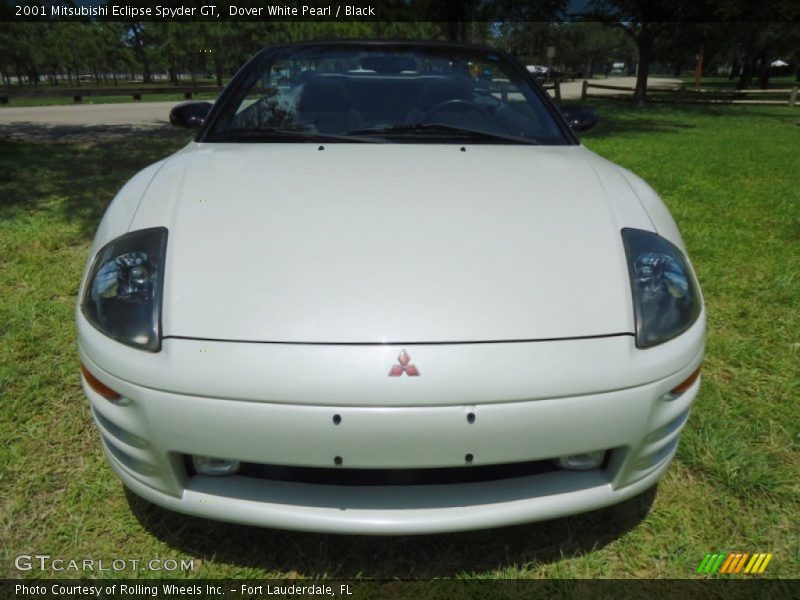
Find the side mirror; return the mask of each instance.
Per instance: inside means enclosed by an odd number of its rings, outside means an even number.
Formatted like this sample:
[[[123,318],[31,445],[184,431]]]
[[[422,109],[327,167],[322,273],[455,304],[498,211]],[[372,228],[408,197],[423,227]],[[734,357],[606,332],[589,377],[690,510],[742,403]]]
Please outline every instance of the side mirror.
[[[203,125],[213,105],[209,102],[186,102],[176,106],[170,111],[169,120],[172,125],[190,128],[198,128]]]
[[[581,133],[591,131],[597,125],[599,118],[595,111],[587,107],[572,105],[562,106],[560,110],[571,128],[575,131]]]

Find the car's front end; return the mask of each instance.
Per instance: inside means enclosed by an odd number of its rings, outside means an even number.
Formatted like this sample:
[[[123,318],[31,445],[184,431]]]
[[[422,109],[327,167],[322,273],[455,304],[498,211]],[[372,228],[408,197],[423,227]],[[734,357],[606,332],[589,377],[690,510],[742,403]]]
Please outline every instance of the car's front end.
[[[129,489],[158,505],[203,517],[288,529],[371,534],[430,533],[507,525],[579,513],[619,502],[652,487],[670,463],[697,390],[706,332],[702,298],[676,227],[656,195],[640,180],[573,143],[531,144],[500,136],[496,144],[460,125],[445,144],[435,140],[450,109],[465,114],[462,98],[425,108],[438,113],[435,132],[427,127],[387,129],[358,126],[355,143],[341,142],[342,133],[298,132],[301,143],[283,143],[292,131],[269,129],[269,143],[234,142],[229,125],[218,142],[202,138],[136,177],[119,194],[100,225],[81,286],[77,318],[84,387],[110,463]],[[388,61],[381,55],[316,87],[329,93],[345,86],[389,85],[395,97],[404,84],[442,93],[438,73],[407,70],[408,59]],[[475,114],[498,114],[502,90],[487,101],[480,91]],[[402,136],[402,143],[363,144],[374,133]],[[272,68],[283,81],[290,70]],[[357,121],[370,114],[361,104]]]
[[[110,464],[129,488],[145,499],[180,512],[261,526],[346,533],[426,533],[507,525],[583,512],[622,501],[651,487],[661,476],[674,453],[699,384],[696,374],[702,359],[703,325],[699,322],[676,342],[650,351],[639,350],[630,336],[584,340],[482,344],[396,346],[281,345],[193,340],[165,340],[161,356],[117,347],[116,343],[84,323],[81,327],[81,359],[89,371],[120,396],[106,399],[89,384],[84,385]],[[402,351],[408,354],[420,377],[387,377]],[[199,473],[192,457],[225,459],[205,467],[231,473],[216,475]],[[147,372],[148,386],[128,381]]]

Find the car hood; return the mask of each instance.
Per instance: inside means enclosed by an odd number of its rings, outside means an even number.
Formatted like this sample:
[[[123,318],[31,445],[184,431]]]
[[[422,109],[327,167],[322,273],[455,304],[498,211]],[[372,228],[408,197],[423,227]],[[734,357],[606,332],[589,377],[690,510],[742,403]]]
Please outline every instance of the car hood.
[[[164,335],[214,339],[312,343],[401,343],[536,340],[631,333],[634,327],[627,267],[620,237],[620,207],[607,191],[611,180],[630,200],[631,189],[583,147],[480,145],[318,144],[193,144],[167,162],[152,181],[133,220],[132,229],[165,224],[169,232],[162,319]],[[646,221],[642,208],[634,199],[627,210],[640,211],[633,220]]]

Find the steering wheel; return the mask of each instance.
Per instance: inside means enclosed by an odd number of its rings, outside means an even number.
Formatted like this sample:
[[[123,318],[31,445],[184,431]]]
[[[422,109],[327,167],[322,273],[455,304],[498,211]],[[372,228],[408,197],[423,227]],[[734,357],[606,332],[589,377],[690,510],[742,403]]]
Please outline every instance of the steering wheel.
[[[489,118],[484,108],[477,105],[471,101],[463,99],[448,99],[434,106],[426,112],[422,118],[422,121],[429,121],[431,117],[437,113],[446,111],[450,112],[467,113],[475,113],[485,119]]]

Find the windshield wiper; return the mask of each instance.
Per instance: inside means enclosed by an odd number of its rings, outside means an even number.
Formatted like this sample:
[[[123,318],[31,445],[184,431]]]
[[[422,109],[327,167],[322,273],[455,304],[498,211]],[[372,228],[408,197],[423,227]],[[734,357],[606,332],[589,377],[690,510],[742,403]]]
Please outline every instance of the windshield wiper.
[[[451,133],[463,137],[486,141],[495,140],[500,140],[510,143],[533,145],[539,144],[534,140],[527,138],[496,133],[440,123],[415,123],[386,127],[359,129],[348,131],[345,135],[361,136],[376,135],[408,134],[436,132]]]
[[[207,137],[207,141],[214,142],[240,142],[273,141],[323,142],[328,141],[334,141],[350,143],[386,143],[382,138],[351,136],[349,132],[343,135],[322,133],[301,129],[266,128],[253,128],[210,133]]]

